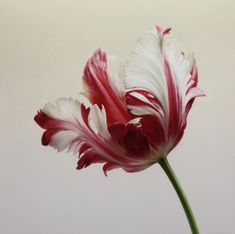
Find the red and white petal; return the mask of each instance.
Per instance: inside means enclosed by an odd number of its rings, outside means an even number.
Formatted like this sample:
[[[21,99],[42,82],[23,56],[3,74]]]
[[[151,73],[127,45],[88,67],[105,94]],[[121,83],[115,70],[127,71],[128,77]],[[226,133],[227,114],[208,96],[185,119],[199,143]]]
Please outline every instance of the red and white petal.
[[[156,117],[155,129],[158,128],[159,134],[165,133],[163,138],[159,139],[161,143],[165,136],[165,154],[167,154],[178,142],[183,135],[183,131],[186,125],[186,118],[189,110],[195,97],[204,95],[204,93],[197,88],[198,76],[194,58],[191,54],[186,55],[180,51],[171,34],[169,28],[163,29],[157,26],[155,30],[144,34],[137,42],[136,46],[131,53],[124,67],[124,77],[125,85],[130,91],[127,92],[128,107],[130,108],[132,113],[138,116],[150,115]],[[156,98],[148,98],[145,91],[150,93]],[[140,90],[144,91],[141,94]]]
[[[59,98],[56,102],[56,105],[49,103],[44,106],[43,109],[38,112],[34,119],[42,128],[46,129],[42,137],[42,145],[50,145],[55,148],[59,151],[65,150],[65,149],[69,148],[73,141],[79,136],[79,129],[84,127],[87,125],[82,121],[81,110],[81,105],[79,102],[72,99]]]
[[[124,91],[122,81],[122,65],[119,59],[113,56],[109,55],[99,48],[88,61],[86,65],[84,70],[83,81],[86,92],[89,99],[92,104],[97,104],[101,108],[103,105],[107,114],[107,119],[108,123],[120,122],[125,123],[130,119],[126,104],[124,95]]]
[[[126,132],[123,136],[122,142],[119,142],[111,136],[110,129],[108,129],[105,111],[96,105],[87,108],[82,104],[72,99],[58,99],[56,105],[48,104],[35,116],[35,120],[45,131],[42,137],[42,141],[44,145],[49,145],[55,148],[59,151],[67,150],[75,153],[79,153],[78,169],[83,168],[93,163],[104,162],[123,168],[127,166],[129,167],[141,165],[148,163],[148,158],[146,161],[146,155],[149,148],[147,140],[138,126],[138,122],[126,125],[119,123],[127,128]]]

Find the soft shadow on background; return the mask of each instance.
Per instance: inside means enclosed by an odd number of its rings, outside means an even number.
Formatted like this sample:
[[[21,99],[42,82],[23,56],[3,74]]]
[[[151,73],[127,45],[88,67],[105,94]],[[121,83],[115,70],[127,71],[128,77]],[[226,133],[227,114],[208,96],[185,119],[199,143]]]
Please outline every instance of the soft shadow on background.
[[[234,124],[235,114],[235,27],[234,1],[222,0],[191,1],[143,0],[115,1],[43,0],[1,0],[0,5],[0,169],[0,234],[110,234],[162,234],[189,233],[188,225],[179,201],[171,185],[159,166],[155,165],[141,173],[127,174],[120,170],[114,170],[105,178],[99,165],[94,165],[81,171],[76,171],[76,157],[70,154],[61,153],[57,154],[55,150],[40,145],[41,129],[32,121],[36,111],[47,102],[54,102],[59,96],[76,98],[82,89],[81,82],[83,68],[87,59],[98,46],[125,59],[138,36],[158,24],[164,27],[171,26],[175,35],[188,50],[194,51],[199,69],[200,87],[206,91],[207,97],[197,99],[189,115],[187,128],[183,139],[175,150],[171,152],[169,159],[181,181],[192,205],[202,233],[235,233],[235,186]]]

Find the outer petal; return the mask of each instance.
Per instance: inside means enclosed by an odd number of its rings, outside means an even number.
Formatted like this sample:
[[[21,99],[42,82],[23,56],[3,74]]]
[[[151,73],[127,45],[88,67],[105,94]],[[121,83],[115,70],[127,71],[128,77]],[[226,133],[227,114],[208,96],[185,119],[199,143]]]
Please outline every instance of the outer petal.
[[[96,105],[87,108],[82,104],[72,99],[61,98],[56,101],[56,105],[50,104],[45,105],[43,109],[38,112],[34,119],[45,131],[42,137],[42,143],[45,145],[49,145],[55,148],[59,151],[65,150],[72,151],[79,154],[79,159],[77,169],[81,169],[88,166],[93,163],[104,162],[107,164],[104,168],[104,172],[113,168],[121,167],[122,169],[128,168],[136,169],[151,166],[153,158],[148,157],[149,146],[147,140],[139,127],[138,123],[130,123],[126,125],[119,123],[125,130],[122,137],[123,139],[119,141],[117,138],[116,132],[114,133],[108,128],[105,111]],[[139,142],[136,146],[135,141]]]
[[[124,88],[122,82],[122,65],[119,59],[114,56],[109,55],[100,49],[98,49],[88,61],[84,70],[83,81],[85,90],[86,90],[89,99],[92,104],[97,104],[99,107],[104,106],[107,114],[107,118],[109,123],[119,122],[126,123],[130,118],[126,105],[124,94]]]
[[[155,123],[151,122],[151,127],[164,137],[155,140],[156,148],[161,149],[159,152],[165,155],[176,145],[181,138],[186,124],[186,118],[195,97],[205,95],[197,86],[198,79],[195,61],[192,55],[185,55],[178,49],[170,33],[170,28],[164,29],[157,27],[154,31],[145,33],[137,42],[136,46],[132,51],[129,58],[125,64],[124,71],[124,80],[126,88],[128,88],[127,96],[128,106],[133,114],[140,116],[150,115],[156,119]],[[145,128],[146,135],[150,134],[147,128]],[[150,139],[154,140],[151,136]],[[150,97],[152,93],[153,97]],[[146,122],[148,126],[148,120]]]

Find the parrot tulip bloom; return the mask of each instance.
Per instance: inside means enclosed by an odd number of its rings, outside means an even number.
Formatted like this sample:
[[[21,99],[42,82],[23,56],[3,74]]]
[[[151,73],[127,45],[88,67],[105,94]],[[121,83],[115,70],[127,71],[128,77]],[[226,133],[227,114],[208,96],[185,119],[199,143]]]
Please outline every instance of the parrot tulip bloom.
[[[78,155],[77,169],[81,169],[95,163],[104,163],[103,169],[105,174],[115,168],[121,168],[128,172],[137,172],[146,168],[166,157],[171,150],[175,147],[182,137],[186,124],[187,115],[195,98],[205,94],[197,87],[198,75],[195,60],[192,55],[183,53],[176,45],[169,28],[163,30],[157,26],[153,31],[146,33],[138,39],[137,43],[126,62],[124,62],[100,49],[96,50],[85,66],[83,77],[84,93],[88,100],[87,104],[73,99],[59,98],[55,104],[47,104],[40,110],[34,118],[38,125],[45,130],[42,136],[42,144],[52,146],[59,151],[68,150]]]

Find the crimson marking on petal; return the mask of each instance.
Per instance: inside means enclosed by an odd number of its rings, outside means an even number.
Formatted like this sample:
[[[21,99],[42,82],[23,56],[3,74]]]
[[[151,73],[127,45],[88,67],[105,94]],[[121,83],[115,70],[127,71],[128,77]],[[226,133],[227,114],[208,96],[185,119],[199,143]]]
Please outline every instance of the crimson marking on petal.
[[[81,170],[79,169],[85,168],[94,163],[99,163],[104,162],[104,159],[94,152],[93,151],[92,149],[89,149],[85,151],[83,156],[79,159],[77,163],[77,168],[75,169]]]
[[[176,136],[179,124],[179,118],[182,117],[179,112],[181,109],[179,105],[181,105],[178,99],[178,94],[177,87],[175,83],[173,75],[171,72],[170,66],[165,56],[164,58],[164,68],[167,84],[168,91],[169,111],[169,127],[168,132],[169,130],[169,136]]]
[[[173,29],[169,28],[165,28],[162,32],[163,35],[165,35],[169,33],[171,33],[169,32]]]
[[[88,127],[89,125],[88,121],[88,117],[90,110],[90,108],[86,108],[84,104],[81,104],[81,110],[82,118],[84,122]]]
[[[49,129],[45,131],[42,136],[41,141],[42,145],[46,146],[49,145],[51,138],[53,135],[60,131],[60,129]]]
[[[147,139],[144,135],[141,128],[137,125],[129,123],[125,125],[120,123],[118,123],[109,126],[109,131],[113,139],[117,141],[122,147],[124,147],[129,157],[145,157],[150,151],[150,147]]]
[[[35,121],[41,128],[46,129],[46,130],[43,134],[41,140],[42,145],[46,146],[50,144],[51,137],[59,131],[64,129],[63,126],[64,121],[54,119],[50,117],[41,110],[35,115],[34,119]]]
[[[144,116],[141,120],[142,128],[142,130],[144,134],[147,138],[150,145],[157,150],[160,146],[164,145],[164,144],[166,141],[166,137],[165,128],[164,128],[156,117],[149,115],[148,116]]]
[[[156,25],[156,30],[158,34],[163,36],[170,33],[171,29],[172,28],[168,28],[162,29],[161,27],[157,26]]]
[[[41,110],[40,109],[36,115],[35,115],[34,119],[37,124],[42,128],[44,129],[53,128],[59,128],[57,127],[63,123],[63,121],[54,119],[50,117]]]
[[[104,175],[107,176],[107,171],[114,170],[112,169],[118,168],[121,166],[117,164],[112,162],[108,162],[104,164],[103,169]]]
[[[83,154],[84,152],[90,148],[92,147],[86,143],[84,143],[82,144],[81,145],[79,149],[79,155]]]
[[[124,145],[127,150],[128,153],[138,156],[144,156],[149,153],[150,148],[146,137],[143,134],[142,130],[134,125],[130,124],[128,124],[128,131],[125,137],[124,138]]]
[[[125,124],[119,123],[114,123],[116,124],[109,125],[108,129],[110,134],[111,134],[112,138],[120,144],[122,145],[124,140],[124,137],[127,133],[128,129]]]

